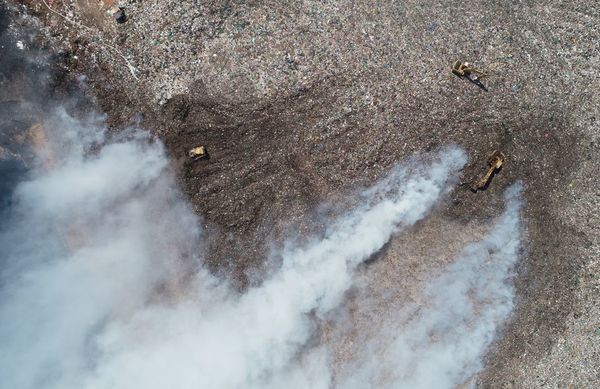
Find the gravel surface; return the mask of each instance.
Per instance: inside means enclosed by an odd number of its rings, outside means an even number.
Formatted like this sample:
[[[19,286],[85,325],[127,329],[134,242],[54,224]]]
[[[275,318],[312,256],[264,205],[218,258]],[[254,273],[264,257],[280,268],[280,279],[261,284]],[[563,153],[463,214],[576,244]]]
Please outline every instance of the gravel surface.
[[[334,203],[348,193],[375,180],[404,157],[450,143],[461,145],[472,158],[462,175],[466,183],[481,173],[488,153],[498,148],[507,155],[507,163],[488,190],[475,195],[460,187],[440,212],[441,220],[472,229],[499,213],[503,189],[517,180],[524,181],[527,204],[523,215],[529,239],[516,281],[520,305],[488,357],[486,371],[480,376],[480,387],[527,388],[595,388],[600,380],[600,290],[598,153],[600,129],[600,4],[592,1],[483,1],[464,4],[447,1],[251,1],[133,0],[120,2],[129,19],[120,25],[105,13],[107,7],[93,0],[50,2],[60,16],[50,11],[38,0],[27,0],[27,11],[44,23],[46,40],[61,52],[60,63],[66,69],[85,76],[92,96],[115,130],[136,123],[154,132],[166,143],[185,192],[214,238],[206,252],[214,271],[235,272],[241,288],[251,283],[271,242],[293,230],[300,235],[312,229],[322,202]],[[493,75],[484,81],[487,91],[452,75],[448,68],[457,59],[470,61]],[[192,164],[185,160],[185,151],[198,144],[206,144],[212,158]]]

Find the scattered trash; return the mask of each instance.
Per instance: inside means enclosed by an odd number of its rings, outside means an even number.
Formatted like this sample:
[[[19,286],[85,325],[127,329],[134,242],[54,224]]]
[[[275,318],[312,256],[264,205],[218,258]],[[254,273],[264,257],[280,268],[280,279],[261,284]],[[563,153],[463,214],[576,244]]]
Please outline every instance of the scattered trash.
[[[471,190],[475,193],[480,190],[485,190],[489,185],[494,175],[501,169],[503,164],[505,160],[505,155],[501,152],[495,150],[488,159],[488,168],[486,173],[478,180],[471,186]]]
[[[95,43],[99,44],[102,47],[111,50],[119,56],[125,63],[133,78],[137,81],[140,81],[136,74],[137,70],[129,60],[123,55],[119,49],[100,39],[100,40]],[[62,18],[72,24],[76,26],[82,30],[96,34],[95,30],[79,22],[75,21],[71,18],[53,9],[51,5],[45,0],[41,0],[45,7],[52,13]]]
[[[284,58],[286,65],[290,67],[291,69],[296,70],[298,69],[298,64],[296,61],[289,52],[286,52]]]
[[[436,31],[439,26],[440,25],[436,22],[431,22],[426,28],[428,32],[432,33]]]
[[[123,8],[121,7],[115,6],[109,10],[109,12],[115,19],[117,23],[121,24],[126,22],[127,18],[127,17]]]
[[[206,150],[205,146],[199,146],[192,149],[188,152],[188,157],[193,161],[195,161],[201,159],[208,158],[208,154]]]

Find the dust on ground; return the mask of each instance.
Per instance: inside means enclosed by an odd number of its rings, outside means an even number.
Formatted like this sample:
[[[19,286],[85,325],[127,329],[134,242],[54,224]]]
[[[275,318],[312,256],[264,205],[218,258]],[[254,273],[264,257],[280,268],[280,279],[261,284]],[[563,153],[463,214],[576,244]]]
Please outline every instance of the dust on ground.
[[[598,331],[600,324],[598,173],[600,82],[600,4],[587,1],[476,2],[464,7],[455,2],[434,1],[374,2],[315,1],[295,2],[265,1],[123,1],[128,21],[119,25],[105,13],[107,5],[89,0],[51,2],[53,9],[65,18],[49,11],[41,2],[30,0],[24,9],[44,22],[46,39],[61,47],[61,65],[70,71],[85,75],[92,95],[115,131],[136,122],[156,134],[166,143],[186,194],[215,238],[206,250],[212,270],[235,273],[241,287],[251,282],[270,243],[291,232],[301,235],[313,229],[324,201],[335,203],[342,195],[373,182],[404,157],[450,143],[461,145],[472,158],[462,175],[466,183],[482,173],[487,155],[497,148],[507,155],[506,165],[487,191],[475,194],[458,187],[438,216],[440,223],[467,229],[494,218],[502,207],[502,190],[517,180],[524,181],[527,205],[524,214],[529,239],[516,280],[519,308],[488,356],[487,369],[480,378],[481,387],[525,388],[558,387],[592,388],[600,378]],[[457,59],[469,60],[494,75],[485,81],[487,92],[450,74],[449,67]],[[198,144],[206,145],[212,158],[194,163],[186,161],[185,151]],[[393,256],[381,255],[380,262],[393,261]],[[444,231],[432,228],[433,236]]]

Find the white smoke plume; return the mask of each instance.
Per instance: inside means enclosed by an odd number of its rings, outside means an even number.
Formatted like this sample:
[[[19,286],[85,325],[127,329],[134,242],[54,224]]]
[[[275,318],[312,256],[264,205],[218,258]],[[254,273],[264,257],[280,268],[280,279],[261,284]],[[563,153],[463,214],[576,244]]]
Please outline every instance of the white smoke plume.
[[[511,310],[513,292],[507,279],[518,248],[518,202],[514,193],[509,197],[507,211],[486,240],[472,245],[427,290],[432,304],[423,308],[412,322],[386,325],[387,332],[366,344],[368,355],[359,355],[354,363],[355,375],[345,371],[334,378],[327,344],[318,344],[316,333],[320,319],[344,303],[345,293],[352,287],[354,269],[379,251],[392,237],[423,219],[452,187],[467,157],[457,148],[444,149],[437,157],[417,158],[393,170],[388,177],[368,191],[361,206],[331,222],[323,235],[281,251],[281,266],[258,286],[240,294],[207,273],[202,266],[199,222],[177,190],[161,144],[138,131],[112,141],[105,140],[98,128],[82,125],[63,113],[47,124],[49,143],[60,158],[18,187],[10,218],[2,223],[0,269],[0,387],[5,388],[285,388],[372,387],[447,387],[464,381],[481,369],[481,356],[494,337],[495,331]]]
[[[383,324],[372,338],[365,342],[364,354],[348,366],[343,378],[339,380],[342,388],[453,388],[459,385],[474,384],[476,375],[482,368],[484,353],[495,337],[499,329],[514,307],[514,290],[510,281],[520,248],[520,227],[519,214],[522,203],[520,199],[521,185],[517,184],[508,189],[505,195],[506,209],[483,240],[467,245],[448,268],[426,285],[424,295],[425,305],[408,307],[404,312],[390,312],[388,317],[380,320]]]
[[[3,221],[0,239],[1,251],[0,338],[3,346],[0,355],[0,386],[7,388],[81,387],[81,379],[96,363],[94,339],[114,320],[123,319],[147,305],[152,294],[159,285],[171,286],[181,278],[182,258],[192,258],[199,233],[194,215],[180,198],[167,171],[167,161],[161,146],[138,134],[136,139],[108,144],[96,155],[85,156],[86,150],[103,137],[100,131],[82,126],[62,112],[58,112],[55,118],[45,123],[48,139],[47,149],[39,151],[45,160],[33,179],[22,184],[15,193],[17,204],[8,220]],[[46,154],[50,148],[54,150],[52,158]]]

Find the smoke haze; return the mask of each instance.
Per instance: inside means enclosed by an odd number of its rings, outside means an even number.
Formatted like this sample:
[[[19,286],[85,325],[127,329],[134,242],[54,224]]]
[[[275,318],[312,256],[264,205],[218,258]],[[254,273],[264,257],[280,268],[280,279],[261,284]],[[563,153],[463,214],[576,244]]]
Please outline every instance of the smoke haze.
[[[317,341],[322,320],[344,321],[335,316],[353,285],[355,268],[374,256],[396,234],[410,234],[414,224],[425,218],[456,184],[458,172],[468,159],[459,148],[447,148],[434,155],[418,156],[392,170],[386,178],[364,192],[360,205],[329,223],[325,232],[302,243],[287,244],[277,255],[282,263],[257,286],[241,294],[208,273],[202,265],[202,236],[199,221],[177,189],[162,144],[143,132],[135,129],[109,141],[97,124],[78,122],[59,109],[43,124],[47,139],[40,155],[39,167],[15,190],[7,218],[2,223],[0,235],[0,338],[2,342],[0,361],[1,388],[308,388],[362,388],[366,387],[451,388],[472,379],[481,369],[484,352],[513,308],[514,292],[509,281],[512,268],[519,255],[519,188],[507,191],[505,211],[483,240],[472,242],[422,290],[428,304],[403,310],[409,316],[392,313],[374,319],[378,330],[358,336],[362,350],[340,367],[331,359],[331,344]]]
[[[505,192],[506,210],[490,229],[483,239],[470,243],[454,258],[452,263],[425,285],[419,304],[411,304],[398,311],[387,311],[383,318],[374,318],[373,327],[360,336],[363,353],[345,368],[340,387],[349,388],[379,387],[384,388],[451,388],[464,384],[474,384],[475,375],[483,368],[484,352],[494,339],[500,326],[507,318],[514,307],[514,291],[510,282],[513,267],[518,259],[520,244],[520,185],[514,185]]]

